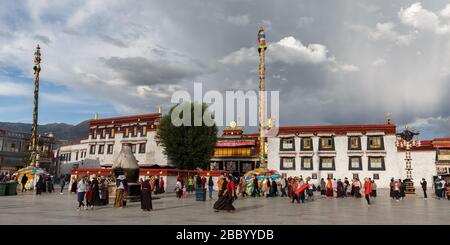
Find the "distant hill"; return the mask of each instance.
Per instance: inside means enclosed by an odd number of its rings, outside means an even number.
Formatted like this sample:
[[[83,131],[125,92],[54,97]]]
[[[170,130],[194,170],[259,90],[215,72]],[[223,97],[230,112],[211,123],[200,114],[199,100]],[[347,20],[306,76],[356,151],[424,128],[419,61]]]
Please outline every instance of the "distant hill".
[[[88,137],[89,130],[89,126],[88,121],[84,121],[76,125],[74,125],[63,123],[54,123],[42,125],[38,125],[38,133],[52,133],[57,141],[61,142],[67,142],[78,141],[81,139]],[[31,132],[31,124],[27,123],[18,123],[4,122],[0,122],[0,129],[11,130],[9,131],[27,132]]]

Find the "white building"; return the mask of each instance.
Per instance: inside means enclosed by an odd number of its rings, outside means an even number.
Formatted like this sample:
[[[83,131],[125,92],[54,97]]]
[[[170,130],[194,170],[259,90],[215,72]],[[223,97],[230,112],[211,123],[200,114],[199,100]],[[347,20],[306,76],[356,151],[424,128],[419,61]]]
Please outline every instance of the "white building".
[[[77,164],[78,168],[83,166],[95,168],[112,166],[113,162],[121,150],[123,143],[131,143],[133,152],[140,166],[149,166],[156,165],[163,166],[168,165],[167,158],[163,153],[161,147],[157,145],[155,138],[156,134],[156,127],[159,121],[160,113],[149,114],[109,118],[95,119],[89,121],[90,130],[88,138],[77,144],[62,146],[59,151],[63,170],[65,164],[73,165]]]
[[[285,173],[289,176],[309,176],[317,180],[329,178],[344,179],[344,177],[351,179],[355,177],[361,178],[368,177],[376,180],[379,187],[384,188],[388,187],[391,177],[406,179],[405,162],[405,153],[396,148],[396,126],[392,124],[370,124],[368,125],[349,125],[313,126],[279,127],[278,136],[268,138],[268,168],[277,170],[281,173]],[[436,152],[433,147],[421,147],[413,151],[412,156],[413,177],[416,187],[420,187],[419,180],[424,177],[430,184],[436,174],[435,160]]]

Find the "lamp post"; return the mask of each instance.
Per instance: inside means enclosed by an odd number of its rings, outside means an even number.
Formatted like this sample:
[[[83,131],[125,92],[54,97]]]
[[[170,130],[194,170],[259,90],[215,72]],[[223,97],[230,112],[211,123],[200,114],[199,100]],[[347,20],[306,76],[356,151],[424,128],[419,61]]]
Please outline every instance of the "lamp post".
[[[416,140],[415,141],[414,136],[419,135],[419,132],[414,132],[408,129],[407,125],[405,129],[402,133],[397,133],[396,147],[401,148],[405,150],[406,175],[406,179],[404,181],[405,187],[405,193],[408,194],[415,194],[415,190],[413,181],[412,172],[412,168],[411,161],[412,163],[411,153],[411,149],[415,147],[419,147],[422,145],[421,144],[420,140]]]

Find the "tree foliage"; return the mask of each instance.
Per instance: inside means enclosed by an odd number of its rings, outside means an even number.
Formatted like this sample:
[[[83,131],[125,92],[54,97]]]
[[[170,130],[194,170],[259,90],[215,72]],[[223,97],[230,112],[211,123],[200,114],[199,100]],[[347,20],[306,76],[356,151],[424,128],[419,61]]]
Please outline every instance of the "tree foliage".
[[[198,168],[205,169],[213,155],[216,142],[218,129],[214,122],[212,126],[208,126],[202,121],[202,126],[194,126],[194,107],[197,106],[201,109],[202,115],[211,115],[206,104],[200,104],[188,102],[183,102],[172,107],[167,115],[162,116],[157,132],[156,137],[157,143],[163,147],[163,151],[166,155],[171,163],[181,169],[185,169],[192,170]],[[176,117],[183,118],[183,112],[191,112],[190,125],[175,126],[173,122]],[[184,110],[180,112],[175,108],[178,106],[184,106]]]

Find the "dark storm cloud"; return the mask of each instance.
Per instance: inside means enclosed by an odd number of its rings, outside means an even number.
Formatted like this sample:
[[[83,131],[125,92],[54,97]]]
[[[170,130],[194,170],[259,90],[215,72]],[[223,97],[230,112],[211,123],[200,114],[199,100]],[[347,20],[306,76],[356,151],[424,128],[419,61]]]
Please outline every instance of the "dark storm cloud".
[[[191,79],[203,73],[204,71],[204,67],[199,67],[192,64],[180,63],[175,61],[163,60],[151,60],[141,57],[128,57],[124,58],[116,57],[111,57],[109,58],[100,58],[101,61],[108,67],[118,73],[118,75],[130,83],[136,85],[177,84],[184,79]]]
[[[52,49],[46,51],[56,57],[76,57],[54,65],[56,69],[49,69],[47,74],[56,82],[82,84],[83,91],[94,91],[92,96],[108,99],[118,112],[125,114],[137,110],[146,111],[149,104],[169,104],[170,93],[179,88],[193,88],[193,82],[203,82],[203,90],[258,89],[258,59],[256,33],[261,24],[266,28],[266,40],[270,46],[266,54],[267,88],[280,91],[280,117],[277,122],[293,125],[318,124],[384,123],[386,113],[391,112],[395,124],[415,123],[434,131],[432,124],[446,132],[450,109],[448,105],[450,62],[450,35],[441,30],[449,20],[441,12],[449,2],[445,0],[421,1],[420,11],[437,16],[439,25],[426,22],[416,15],[411,19],[400,19],[400,10],[412,12],[411,6],[419,0],[378,1],[352,0],[326,0],[320,1],[300,0],[272,1],[268,0],[222,1],[193,0],[188,3],[182,0],[127,3],[112,0],[106,5],[92,1],[80,1],[76,8],[64,7],[67,23],[59,23],[39,22],[40,16],[52,15],[51,10],[30,7],[21,11],[38,24],[33,26],[24,25],[22,29],[11,29],[11,25],[0,23],[0,41],[2,45],[28,43],[23,40],[9,40],[30,37],[30,28],[44,28],[52,39]],[[75,49],[67,49],[67,45],[57,45],[69,41],[77,44]],[[100,81],[108,85],[99,90],[93,89]],[[49,73],[59,70],[65,71],[57,75]],[[15,6],[0,11],[11,12]],[[290,41],[280,46],[280,40]],[[23,50],[22,46],[16,45],[15,49]],[[23,22],[15,21],[13,27]],[[7,37],[1,33],[14,34]],[[9,51],[4,51],[9,58]]]
[[[39,41],[43,42],[45,44],[49,44],[51,42],[50,38],[44,35],[36,35],[33,37]]]
[[[126,48],[127,46],[124,42],[119,39],[113,38],[111,36],[103,34],[100,34],[99,37],[104,41],[111,44],[119,47]]]

